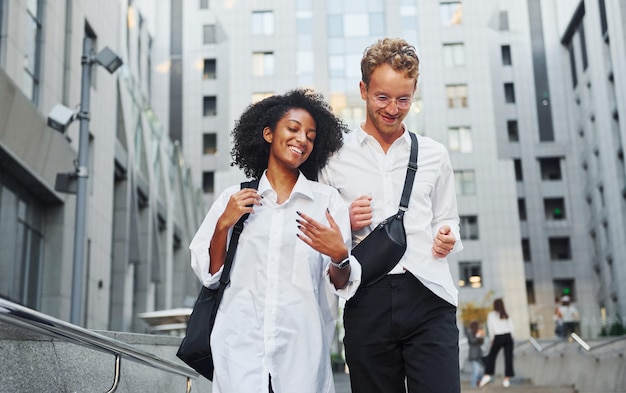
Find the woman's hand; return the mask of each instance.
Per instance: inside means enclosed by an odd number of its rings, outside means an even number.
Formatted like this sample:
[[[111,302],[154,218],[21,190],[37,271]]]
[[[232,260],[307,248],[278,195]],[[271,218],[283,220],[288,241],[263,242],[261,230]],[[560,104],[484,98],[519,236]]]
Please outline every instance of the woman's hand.
[[[340,228],[336,223],[329,211],[327,209],[326,216],[330,226],[326,226],[320,223],[303,213],[297,212],[300,217],[297,221],[300,232],[296,236],[317,251],[330,257],[333,262],[338,263],[342,261],[348,257],[348,250],[344,243]],[[340,269],[335,266],[331,265],[329,272],[330,281],[332,282],[336,289],[342,289],[347,285],[351,270],[350,266]]]
[[[260,206],[262,197],[258,193],[256,189],[246,188],[237,192],[231,196],[223,213],[218,220],[217,226],[222,230],[229,230],[244,214],[253,212],[253,206],[255,205]]]
[[[317,251],[330,257],[335,262],[339,262],[348,257],[348,250],[344,243],[340,228],[336,223],[327,209],[326,214],[330,227],[318,222],[309,216],[301,212],[297,212],[300,218],[296,220],[300,231],[297,235],[300,239]]]
[[[214,274],[224,265],[226,254],[226,245],[229,229],[234,226],[237,222],[244,214],[253,212],[253,206],[256,205],[260,206],[262,197],[258,193],[256,189],[246,188],[237,192],[231,196],[224,211],[218,220],[212,237],[210,242],[209,251],[210,262],[209,271],[210,274]]]

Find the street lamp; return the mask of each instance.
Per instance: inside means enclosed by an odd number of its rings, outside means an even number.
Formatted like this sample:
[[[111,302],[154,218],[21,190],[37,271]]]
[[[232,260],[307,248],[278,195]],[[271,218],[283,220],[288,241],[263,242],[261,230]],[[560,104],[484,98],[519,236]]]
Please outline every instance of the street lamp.
[[[50,113],[48,119],[48,125],[61,132],[76,118],[80,120],[79,136],[78,159],[75,172],[66,174],[58,174],[55,187],[59,191],[71,193],[76,192],[76,204],[72,288],[70,322],[75,325],[82,325],[83,319],[83,294],[85,246],[85,232],[87,189],[88,167],[89,117],[91,75],[91,68],[94,63],[101,65],[110,73],[114,72],[122,65],[122,61],[113,51],[106,47],[95,55],[93,51],[93,40],[89,37],[83,37],[83,54],[81,58],[82,70],[80,110],[76,113],[72,112],[68,107],[56,105]]]

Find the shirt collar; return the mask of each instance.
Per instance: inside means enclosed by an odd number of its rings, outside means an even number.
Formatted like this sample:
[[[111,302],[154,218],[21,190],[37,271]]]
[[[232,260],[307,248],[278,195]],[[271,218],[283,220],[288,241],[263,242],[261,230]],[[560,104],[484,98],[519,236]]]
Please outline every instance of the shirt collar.
[[[409,149],[411,145],[411,139],[409,134],[408,129],[405,123],[402,124],[404,130],[403,134],[393,143],[396,144],[398,140],[403,140],[403,142]],[[368,137],[374,138],[367,133],[363,129],[361,124],[356,131],[356,136],[359,143],[363,144]]]
[[[298,194],[302,195],[312,200],[314,195],[312,190],[311,183],[302,172],[299,171],[299,175],[295,185],[291,193],[290,200],[294,195]],[[265,170],[262,175],[260,179],[258,187],[258,191],[260,195],[264,195],[264,193],[269,192],[275,193],[266,175],[267,170]]]

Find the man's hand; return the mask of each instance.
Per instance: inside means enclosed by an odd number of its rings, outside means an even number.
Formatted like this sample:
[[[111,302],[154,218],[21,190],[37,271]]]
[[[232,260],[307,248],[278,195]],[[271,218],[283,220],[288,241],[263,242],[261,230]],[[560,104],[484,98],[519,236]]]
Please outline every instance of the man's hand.
[[[373,211],[371,205],[371,196],[366,195],[362,195],[356,199],[350,204],[349,209],[351,227],[352,231],[357,231],[363,228],[372,224]]]
[[[432,250],[433,255],[438,258],[445,258],[452,250],[455,244],[456,240],[449,226],[445,225],[439,229],[434,240]]]

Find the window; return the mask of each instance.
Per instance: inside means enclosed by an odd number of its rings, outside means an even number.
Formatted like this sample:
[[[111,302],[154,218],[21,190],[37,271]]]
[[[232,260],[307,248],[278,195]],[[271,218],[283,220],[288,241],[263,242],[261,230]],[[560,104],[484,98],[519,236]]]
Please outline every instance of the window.
[[[483,287],[481,261],[470,261],[468,262],[459,262],[459,281],[458,283],[459,287],[479,288]]]
[[[508,12],[506,11],[500,11],[499,14],[499,27],[501,31],[508,31],[509,29],[509,23]]]
[[[598,194],[602,208],[603,207],[605,206],[605,200],[604,189],[603,185],[599,185],[601,186],[598,186]]]
[[[509,142],[519,142],[518,124],[517,120],[508,120],[507,123],[507,133]]]
[[[606,13],[605,0],[599,0],[600,21],[601,23],[601,32],[603,36],[603,37],[607,35],[608,24],[607,23],[607,17]]]
[[[213,155],[217,153],[217,134],[215,133],[204,133],[203,136],[203,154],[206,155]]]
[[[24,76],[22,89],[25,94],[33,103],[37,104],[39,96],[39,92],[41,51],[41,24],[43,8],[42,5],[42,0],[27,1],[27,21],[25,25],[24,39],[24,50],[23,54]]]
[[[204,25],[203,28],[203,44],[213,44],[217,43],[216,32],[216,26],[214,25]]]
[[[386,31],[385,20],[385,14],[381,13],[369,13],[369,36],[384,36]],[[403,18],[402,21],[406,21],[406,18]]]
[[[576,296],[575,279],[557,279],[553,280],[555,300],[560,300],[561,297],[565,295],[570,296],[573,302],[575,300]]]
[[[214,172],[209,171],[205,171],[202,175],[202,188],[204,193],[213,193],[214,191]]]
[[[328,33],[328,37],[343,37],[343,15],[338,15],[332,14],[328,16],[328,21],[327,25]]]
[[[452,2],[444,2],[440,4],[440,12],[441,22],[443,26],[449,26],[458,25],[462,24],[463,14],[462,5],[460,1],[456,1]]]
[[[204,96],[203,99],[203,116],[216,116],[217,114],[217,97],[215,96]]]
[[[521,244],[523,257],[524,262],[528,263],[531,262],[531,253],[530,242],[528,238],[524,238],[521,240]]]
[[[328,71],[330,77],[341,78],[345,77],[345,61],[346,59],[344,55],[330,55],[328,59],[328,66],[329,70]]]
[[[542,180],[547,181],[554,181],[561,180],[562,178],[560,163],[560,158],[556,157],[551,157],[547,158],[540,158],[539,160],[541,175]]]
[[[447,67],[456,67],[465,65],[464,46],[462,43],[454,43],[452,44],[444,44],[443,49],[444,65]]]
[[[518,198],[518,212],[520,221],[526,221],[527,219],[527,212],[526,208],[525,199],[523,198]]]
[[[549,240],[550,258],[552,261],[556,261],[571,260],[571,252],[570,241],[569,237],[551,237]]]
[[[256,103],[268,97],[270,97],[274,95],[274,93],[272,92],[255,92],[257,93],[253,93],[251,99],[251,103]]]
[[[216,59],[212,58],[214,59],[204,59],[204,64],[203,79],[216,79]]]
[[[43,259],[42,255],[44,240],[43,236],[45,211],[43,206],[36,200],[35,196],[15,183],[11,178],[3,178],[4,174],[0,173],[0,234],[0,249],[4,251],[0,260],[0,294],[31,308],[36,309],[40,308],[42,269]]]
[[[274,35],[274,16],[272,11],[256,11],[252,13],[252,34],[257,35]]]
[[[472,142],[471,129],[468,127],[449,127],[449,148],[451,152],[471,153],[473,149]]]
[[[574,46],[573,41],[571,41],[568,46],[569,57],[570,63],[570,68],[573,86],[575,88],[577,85],[578,80],[577,79],[577,74],[575,57]]]
[[[474,215],[470,216],[460,216],[460,235],[462,240],[478,240],[479,238],[478,220],[477,216]]]
[[[508,103],[514,103],[516,102],[515,97],[515,92],[513,83],[505,83],[504,86],[505,98],[505,102]]]
[[[536,303],[535,296],[534,282],[531,280],[527,280],[526,283],[527,303],[530,304],[534,304]]]
[[[2,60],[4,57],[2,53],[3,53],[3,47],[4,33],[3,29],[4,17],[4,8],[5,4],[4,0],[0,0],[0,38],[1,36],[0,40],[0,67],[3,67]]]
[[[566,219],[564,202],[564,198],[544,198],[544,211],[546,220],[561,220]]]
[[[301,50],[296,53],[296,74],[301,77],[307,75],[312,75],[314,71],[315,61],[315,53],[312,51],[305,51]]]
[[[352,14],[345,14],[343,20],[344,18],[344,29],[343,33],[345,37],[369,37],[369,19],[368,14],[364,13],[354,13]]]
[[[267,76],[274,75],[275,67],[275,60],[273,52],[253,52],[253,75],[258,76]]]
[[[509,45],[502,45],[501,48],[502,61],[502,65],[507,66],[508,66],[512,65],[511,50]]]
[[[456,191],[461,195],[474,195],[476,191],[474,170],[459,170],[454,172]]]
[[[515,175],[516,181],[523,181],[523,174],[522,170],[521,159],[514,159],[514,165]]]
[[[581,52],[583,71],[587,70],[588,64],[588,59],[586,46],[585,37],[584,25],[581,20],[578,30],[580,42]]]
[[[200,0],[199,8],[202,9],[209,9],[209,0]]]
[[[312,12],[309,10],[301,10],[296,12],[296,34],[299,36],[307,36],[312,34],[313,29],[312,16]]]
[[[463,84],[459,85],[446,85],[446,95],[448,103],[448,108],[465,108],[468,106],[467,99],[467,85]]]

